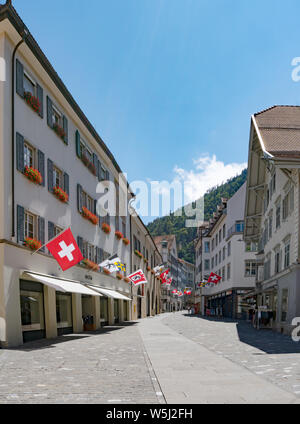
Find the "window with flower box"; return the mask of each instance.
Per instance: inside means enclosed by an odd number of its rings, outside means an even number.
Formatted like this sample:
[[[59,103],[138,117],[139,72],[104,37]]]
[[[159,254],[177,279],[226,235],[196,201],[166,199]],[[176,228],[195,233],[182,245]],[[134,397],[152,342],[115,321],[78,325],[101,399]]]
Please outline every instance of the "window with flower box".
[[[16,91],[26,102],[42,119],[43,117],[43,90],[42,88],[28,70],[24,68],[23,64],[17,59],[16,62]]]
[[[24,136],[19,133],[16,133],[16,169],[26,176],[33,182],[40,185],[45,186],[45,156],[43,152],[37,149],[27,140],[25,140]],[[33,178],[29,178],[30,176]]]
[[[41,246],[45,244],[45,219],[36,215],[30,211],[19,205],[17,205],[17,242],[23,245],[25,244],[35,250]],[[40,250],[44,252],[44,247]],[[36,245],[39,244],[39,246]]]
[[[61,169],[48,158],[47,164],[48,168],[48,188],[49,192],[53,193],[58,199],[66,203],[68,202],[69,198],[69,175]]]
[[[58,106],[54,104],[54,103],[48,95],[47,98],[47,121],[48,125],[57,135],[65,144],[68,144],[68,120],[65,115],[61,112]]]

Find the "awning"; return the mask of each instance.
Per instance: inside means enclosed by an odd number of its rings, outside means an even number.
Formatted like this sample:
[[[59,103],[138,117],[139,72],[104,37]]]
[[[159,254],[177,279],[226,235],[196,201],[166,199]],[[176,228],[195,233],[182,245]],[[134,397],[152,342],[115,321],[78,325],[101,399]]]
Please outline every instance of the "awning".
[[[131,299],[113,290],[104,289],[99,287],[92,286],[88,286],[92,289],[95,290],[100,293],[108,297],[121,300],[131,301]]]
[[[88,295],[95,296],[101,296],[101,294],[85,286],[79,282],[70,280],[66,280],[53,277],[45,275],[29,272],[25,271],[24,274],[37,281],[48,286],[53,288],[58,291],[65,293],[75,293]]]

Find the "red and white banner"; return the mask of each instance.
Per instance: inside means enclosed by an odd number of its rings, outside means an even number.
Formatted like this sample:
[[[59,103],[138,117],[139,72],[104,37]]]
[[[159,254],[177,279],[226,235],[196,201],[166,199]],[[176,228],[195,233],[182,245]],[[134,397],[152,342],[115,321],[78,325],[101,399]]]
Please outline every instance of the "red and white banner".
[[[172,284],[173,279],[171,278],[167,280],[166,281],[166,285],[169,286]]]
[[[141,284],[145,284],[148,283],[148,282],[143,271],[141,270],[139,270],[129,276],[127,277],[130,279],[134,286],[137,286]]]
[[[57,261],[64,272],[74,266],[84,259],[82,254],[76,242],[70,229],[68,229],[63,232],[59,234],[56,238],[49,242],[46,246],[50,252]]]
[[[167,277],[170,271],[169,269],[165,271],[160,275],[161,281],[162,284],[166,284],[167,282]]]
[[[223,278],[218,275],[214,273],[211,273],[211,274],[208,280],[208,283],[211,283],[218,284],[221,280]]]

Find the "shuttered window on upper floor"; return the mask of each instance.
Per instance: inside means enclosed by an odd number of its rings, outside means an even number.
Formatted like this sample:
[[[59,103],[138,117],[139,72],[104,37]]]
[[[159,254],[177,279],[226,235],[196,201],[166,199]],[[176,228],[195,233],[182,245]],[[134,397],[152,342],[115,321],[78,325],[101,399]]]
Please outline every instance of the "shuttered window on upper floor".
[[[32,109],[36,111],[41,118],[43,118],[44,102],[43,88],[41,87],[29,71],[24,66],[17,58],[16,61],[16,91],[28,104]]]

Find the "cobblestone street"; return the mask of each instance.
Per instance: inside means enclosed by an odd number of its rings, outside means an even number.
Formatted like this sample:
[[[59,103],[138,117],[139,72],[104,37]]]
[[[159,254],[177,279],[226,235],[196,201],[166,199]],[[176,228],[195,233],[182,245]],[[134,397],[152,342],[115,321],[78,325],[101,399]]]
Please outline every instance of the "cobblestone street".
[[[43,340],[25,345],[21,348],[10,350],[0,350],[0,404],[37,403],[140,404],[213,403],[300,403],[300,346],[288,337],[266,330],[256,331],[246,322],[220,321],[190,316],[184,313],[173,313],[146,319],[123,326],[110,327],[97,332],[65,336],[54,340]]]
[[[144,351],[142,340],[136,325],[132,324],[124,327],[110,327],[98,332],[76,335],[65,336],[51,341],[44,340],[26,344],[22,349],[8,350],[0,350],[0,403],[85,403],[97,404],[124,403],[158,403],[163,401],[162,395],[157,397],[156,393],[154,377],[148,365],[148,359]]]
[[[206,348],[218,355],[227,359],[246,368],[255,374],[279,386],[285,390],[291,392],[300,397],[300,343],[296,343],[292,341],[291,337],[274,332],[270,330],[255,330],[249,323],[242,321],[220,320],[211,318],[207,319],[186,315],[184,320],[181,315],[172,315],[163,320],[164,324],[177,331],[186,337]]]

